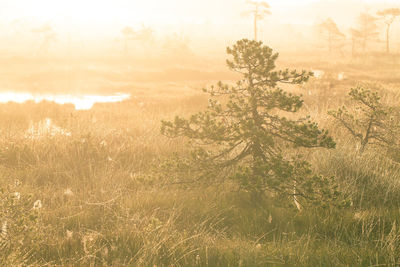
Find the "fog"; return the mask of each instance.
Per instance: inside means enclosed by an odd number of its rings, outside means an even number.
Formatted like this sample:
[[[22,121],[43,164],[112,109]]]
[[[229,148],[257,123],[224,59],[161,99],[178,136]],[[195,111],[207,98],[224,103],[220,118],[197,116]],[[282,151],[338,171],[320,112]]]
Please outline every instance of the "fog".
[[[220,79],[228,81],[237,77],[225,67],[225,48],[240,39],[255,37],[282,55],[278,63],[286,67],[309,67],[320,70],[324,62],[347,62],[357,55],[386,52],[386,25],[384,19],[375,19],[376,28],[366,47],[352,39],[352,29],[360,28],[359,17],[361,13],[372,14],[375,18],[380,10],[400,6],[396,1],[326,0],[288,1],[268,0],[268,14],[257,20],[257,29],[255,34],[253,5],[246,0],[194,1],[172,0],[131,1],[125,0],[103,1],[86,1],[16,0],[0,2],[0,64],[4,67],[0,74],[8,79],[0,81],[1,92],[43,93],[50,94],[59,93],[83,96],[100,92],[110,96],[119,93],[131,94],[135,86],[152,83],[191,81],[201,85]],[[390,30],[390,51],[394,54],[400,53],[400,23],[393,21]],[[329,19],[335,24],[337,36],[331,41],[321,25]]]
[[[114,56],[122,46],[123,38],[121,32],[124,27],[131,27],[138,32],[144,27],[151,30],[155,42],[159,43],[168,40],[188,42],[193,50],[217,51],[238,39],[253,37],[252,18],[242,14],[251,7],[244,0],[194,1],[173,0],[169,1],[129,1],[125,0],[105,1],[83,1],[16,0],[16,1],[0,1],[0,36],[2,40],[0,47],[3,52],[11,51],[15,54],[34,55],[43,43],[47,33],[39,31],[46,28],[51,29],[55,37],[48,45],[49,54],[60,57],[65,56],[67,50],[85,54],[106,53]],[[376,10],[397,5],[399,1],[363,1],[359,0],[339,1],[326,0],[322,1],[311,0],[303,1],[269,1],[271,14],[259,22],[259,39],[277,49],[292,49],[295,41],[297,51],[300,46],[306,48],[315,45],[316,38],[313,27],[315,24],[329,17],[333,19],[344,33],[348,35],[351,28],[360,12],[369,12],[376,13]],[[395,39],[399,36],[399,25],[393,25],[392,32]],[[151,53],[159,52],[156,47],[148,47]]]
[[[134,267],[217,266],[400,266],[400,0],[0,0],[0,266],[130,266]]]

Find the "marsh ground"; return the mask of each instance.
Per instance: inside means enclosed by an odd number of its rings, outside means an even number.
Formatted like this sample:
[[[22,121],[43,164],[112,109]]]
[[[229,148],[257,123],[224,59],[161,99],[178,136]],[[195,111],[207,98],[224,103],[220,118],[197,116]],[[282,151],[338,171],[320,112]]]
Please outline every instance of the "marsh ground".
[[[400,232],[398,224],[400,217],[400,171],[397,163],[386,156],[385,152],[372,147],[361,156],[357,154],[354,141],[334,124],[326,112],[345,103],[349,89],[361,81],[377,82],[383,86],[381,93],[388,104],[399,105],[400,76],[397,61],[375,63],[373,56],[367,59],[331,63],[327,62],[281,59],[280,66],[324,70],[325,77],[311,79],[305,86],[286,88],[304,96],[303,116],[308,114],[331,132],[338,144],[335,150],[318,149],[307,153],[306,157],[320,174],[336,177],[342,191],[351,196],[353,203],[351,207],[339,210],[332,208],[320,213],[313,209],[296,210],[280,207],[269,201],[253,206],[245,192],[238,192],[233,181],[208,185],[177,184],[172,180],[173,174],[159,174],[160,164],[175,152],[186,153],[189,147],[185,139],[168,139],[160,134],[160,121],[179,115],[186,116],[204,108],[208,97],[200,89],[219,80],[234,81],[238,76],[226,70],[221,60],[199,62],[194,68],[185,63],[172,65],[165,61],[165,68],[155,67],[150,63],[143,67],[139,59],[133,63],[109,60],[86,62],[42,61],[22,59],[2,59],[0,87],[15,91],[86,93],[103,94],[117,92],[131,93],[131,99],[118,103],[97,104],[90,110],[75,110],[72,105],[59,105],[50,102],[15,104],[0,104],[0,179],[2,187],[3,214],[13,214],[14,221],[34,214],[38,216],[35,222],[24,223],[24,229],[4,235],[10,240],[4,248],[8,256],[1,258],[5,265],[82,266],[397,266],[400,262]],[[20,193],[22,201],[7,202],[15,192]],[[33,210],[33,203],[39,199],[42,207]],[[21,239],[25,233],[29,233],[30,239]],[[344,73],[344,79],[338,79],[339,73]]]

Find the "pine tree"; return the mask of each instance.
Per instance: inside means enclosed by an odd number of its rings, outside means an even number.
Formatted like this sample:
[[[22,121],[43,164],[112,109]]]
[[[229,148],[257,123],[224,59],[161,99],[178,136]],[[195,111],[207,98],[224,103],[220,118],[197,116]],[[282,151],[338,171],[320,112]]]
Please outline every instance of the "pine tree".
[[[335,144],[326,131],[319,129],[317,124],[312,122],[307,118],[292,120],[282,115],[296,113],[301,108],[303,102],[300,97],[286,92],[277,85],[284,83],[289,84],[300,84],[306,82],[312,73],[304,71],[300,72],[293,70],[275,70],[275,62],[279,56],[272,49],[256,41],[244,39],[239,41],[231,48],[227,47],[227,53],[232,56],[233,60],[227,60],[227,64],[230,69],[244,75],[242,79],[233,86],[219,82],[217,86],[205,89],[211,96],[207,110],[193,115],[188,120],[177,116],[173,122],[163,121],[161,130],[164,135],[171,137],[187,137],[195,143],[197,148],[194,157],[198,165],[205,166],[205,171],[223,170],[239,181],[242,188],[252,192],[254,196],[259,196],[267,192],[310,198],[316,191],[314,183],[326,183],[320,177],[312,174],[309,164],[301,159],[292,159],[286,151],[288,147],[296,147],[313,148],[317,147],[334,148]]]
[[[399,111],[397,108],[389,106],[383,103],[382,102],[378,92],[384,90],[372,84],[364,84],[351,89],[349,93],[350,100],[355,104],[354,108],[350,109],[344,106],[335,111],[333,110],[329,111],[328,114],[335,118],[339,123],[358,142],[359,152],[361,155],[369,145],[381,147],[388,149],[394,149],[398,150],[399,146],[398,138],[400,131],[398,120],[399,115]]]
[[[248,11],[243,13],[243,15],[252,15],[253,17],[254,36],[254,40],[256,40],[257,42],[258,36],[258,22],[259,20],[263,20],[266,16],[271,14],[270,10],[270,6],[267,2],[263,1],[259,1],[249,0],[246,2],[251,5],[252,5],[252,9]]]
[[[328,40],[328,45],[329,53],[332,53],[335,48],[341,48],[339,47],[343,45],[339,43],[345,39],[345,35],[340,31],[336,23],[330,18],[329,18],[324,21],[318,25],[318,28],[321,34],[326,34],[327,42]]]
[[[364,53],[367,51],[367,45],[368,45],[370,41],[376,40],[378,36],[378,30],[377,32],[378,27],[376,23],[377,22],[377,18],[367,13],[361,13],[357,19],[358,26],[356,29],[352,29],[352,33],[353,37],[354,40],[358,40],[361,46]]]
[[[400,9],[398,8],[388,8],[390,9],[385,9],[381,11],[378,12],[377,15],[384,19],[384,23],[386,24],[386,53],[389,54],[390,52],[390,30],[391,26],[396,19],[396,18],[400,16]]]

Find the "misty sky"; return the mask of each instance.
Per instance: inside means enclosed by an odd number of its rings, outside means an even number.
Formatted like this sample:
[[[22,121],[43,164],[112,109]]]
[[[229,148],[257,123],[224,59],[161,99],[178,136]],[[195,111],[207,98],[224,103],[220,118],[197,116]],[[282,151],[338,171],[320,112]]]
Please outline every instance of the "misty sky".
[[[0,15],[3,20],[11,20],[21,18],[33,19],[44,22],[51,22],[65,28],[79,25],[85,27],[125,24],[145,23],[153,25],[163,25],[167,24],[178,25],[184,23],[200,24],[210,22],[217,24],[224,24],[233,19],[239,19],[242,11],[247,6],[244,0],[149,0],[143,1],[129,0],[5,0],[0,0]],[[399,0],[300,0],[269,0],[272,11],[271,20],[280,20],[286,23],[309,23],[319,16],[326,16],[337,17],[337,21],[349,19],[347,14],[354,14],[355,9],[362,10],[377,3],[381,5],[400,5]]]
[[[12,33],[21,28],[27,32],[44,24],[51,25],[60,37],[69,34],[77,38],[90,38],[94,36],[101,36],[105,38],[115,37],[121,33],[121,29],[126,26],[138,27],[142,25],[150,26],[160,33],[167,33],[175,32],[187,34],[200,38],[207,37],[219,37],[232,40],[242,37],[252,37],[252,19],[241,14],[249,7],[245,0],[150,0],[143,1],[133,0],[0,0],[0,35],[7,31]],[[376,10],[388,7],[400,7],[400,0],[269,0],[272,14],[260,23],[260,36],[272,36],[271,33],[279,34],[280,30],[277,26],[283,27],[300,27],[305,26],[310,27],[317,22],[328,17],[332,17],[343,31],[348,31],[354,24],[359,12],[366,11],[376,12]],[[286,36],[279,36],[275,38],[283,38]],[[394,32],[398,26],[394,25]],[[300,32],[298,28],[294,32]]]

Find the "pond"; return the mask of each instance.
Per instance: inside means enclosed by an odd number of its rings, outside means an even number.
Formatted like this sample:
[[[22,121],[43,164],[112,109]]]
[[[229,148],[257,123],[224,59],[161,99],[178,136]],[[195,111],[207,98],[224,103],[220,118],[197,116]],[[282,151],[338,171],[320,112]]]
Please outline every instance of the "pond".
[[[29,101],[33,101],[37,103],[44,101],[49,101],[54,102],[58,104],[73,104],[76,110],[88,110],[92,108],[95,103],[114,103],[129,99],[131,94],[122,93],[118,93],[113,95],[81,95],[59,94],[37,94],[18,92],[0,92],[0,103],[6,103],[10,102],[23,103]]]

